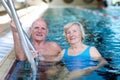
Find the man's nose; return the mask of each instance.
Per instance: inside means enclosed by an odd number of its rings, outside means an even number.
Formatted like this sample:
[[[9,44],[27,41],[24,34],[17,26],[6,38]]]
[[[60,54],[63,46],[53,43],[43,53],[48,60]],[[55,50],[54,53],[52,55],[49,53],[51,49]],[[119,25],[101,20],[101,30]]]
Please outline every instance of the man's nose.
[[[43,31],[39,28],[38,31],[39,32]]]

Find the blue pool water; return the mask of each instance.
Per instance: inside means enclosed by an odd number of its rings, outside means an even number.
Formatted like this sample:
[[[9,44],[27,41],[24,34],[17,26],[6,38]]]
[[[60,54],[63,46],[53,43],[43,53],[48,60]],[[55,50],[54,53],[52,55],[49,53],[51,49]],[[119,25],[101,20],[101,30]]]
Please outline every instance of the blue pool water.
[[[120,10],[118,9],[107,9],[103,10],[99,9],[100,10],[91,8],[87,10],[89,10],[92,11],[92,12],[85,11],[85,10],[77,8],[51,8],[47,10],[43,16],[43,18],[47,21],[49,26],[50,32],[48,36],[47,40],[51,41],[55,41],[59,43],[62,47],[63,48],[65,48],[69,46],[66,42],[64,37],[63,34],[63,26],[67,23],[72,21],[76,21],[80,22],[84,25],[85,31],[87,35],[85,40],[84,42],[89,45],[91,44],[97,48],[102,55],[108,62],[109,64],[97,70],[98,74],[103,77],[103,80],[120,80],[120,76],[119,78],[120,72],[120,36],[120,30],[119,32],[120,26],[119,18],[120,16]],[[94,80],[97,80],[100,78],[96,76]],[[99,15],[97,12],[102,13],[102,15]],[[96,12],[96,14],[94,13],[93,12],[94,11],[95,12]],[[107,14],[107,16],[105,15],[103,14]],[[114,17],[115,15],[115,19]],[[100,79],[101,80],[101,77]]]
[[[88,45],[92,45],[96,47],[104,58],[108,61],[108,64],[100,68],[89,75],[82,78],[84,79],[81,80],[120,80],[120,42],[120,33],[119,31],[120,27],[120,23],[119,19],[120,15],[120,10],[118,9],[112,9],[112,12],[111,9],[106,9],[104,10],[92,8],[87,9],[75,8],[49,8],[44,14],[42,17],[47,21],[49,29],[49,34],[47,38],[48,41],[56,41],[62,48],[66,48],[69,47],[69,46],[65,39],[63,35],[63,26],[69,22],[74,21],[80,22],[84,25],[86,36],[84,43]],[[30,69],[30,65],[26,63],[22,62],[21,63],[17,63],[25,66],[20,66],[26,68],[26,72],[24,72],[24,75],[29,76],[28,73],[30,73],[28,69]],[[107,16],[105,15],[103,14],[107,14]],[[18,68],[17,65],[16,67]],[[115,15],[115,19],[114,17]],[[25,65],[23,64],[27,64]],[[13,73],[12,75],[14,75]],[[14,77],[13,79],[15,79]]]

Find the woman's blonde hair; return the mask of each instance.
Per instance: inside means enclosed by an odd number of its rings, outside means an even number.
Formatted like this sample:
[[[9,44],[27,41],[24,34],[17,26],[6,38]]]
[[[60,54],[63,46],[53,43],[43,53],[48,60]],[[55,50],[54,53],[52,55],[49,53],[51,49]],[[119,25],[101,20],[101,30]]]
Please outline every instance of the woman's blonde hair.
[[[84,29],[82,24],[78,22],[71,22],[69,23],[64,26],[64,37],[65,35],[67,30],[74,25],[80,26],[78,27],[80,28],[82,35],[82,40],[84,40],[85,36],[85,34]]]

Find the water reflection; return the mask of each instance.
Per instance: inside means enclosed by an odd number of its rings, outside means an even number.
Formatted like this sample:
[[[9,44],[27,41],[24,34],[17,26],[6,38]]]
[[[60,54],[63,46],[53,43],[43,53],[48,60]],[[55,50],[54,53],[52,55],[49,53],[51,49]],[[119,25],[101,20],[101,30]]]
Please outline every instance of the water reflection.
[[[120,50],[120,41],[119,36],[120,38],[120,33],[118,29],[120,28],[120,23],[118,20],[117,23],[112,19],[110,18],[112,17],[105,17],[97,15],[92,14],[78,9],[72,8],[55,8],[53,9],[51,8],[47,10],[43,16],[43,17],[47,22],[49,26],[50,32],[47,38],[47,40],[51,41],[55,41],[63,47],[61,48],[67,48],[69,46],[65,40],[64,36],[63,35],[63,26],[67,23],[73,21],[77,21],[82,23],[84,27],[86,32],[85,33],[87,34],[84,42],[86,44],[93,45],[97,47],[99,51],[102,55],[108,62],[108,64],[99,69],[95,71],[95,74],[93,73],[89,76],[93,75],[92,78],[86,79],[89,80],[93,79],[94,76],[94,80],[120,80],[120,54],[119,56]],[[30,73],[28,69],[31,69],[28,67],[27,69],[25,66],[25,73],[23,72],[24,75],[29,73]],[[61,13],[59,13],[55,11],[59,11]],[[60,15],[60,17],[57,16]],[[29,75],[26,75],[27,76]]]
[[[119,63],[120,56],[119,53],[120,50],[119,49],[120,43],[118,37],[119,39],[119,34],[120,34],[118,30],[118,26],[120,26],[120,22],[113,20],[114,19],[110,17],[106,17],[92,14],[78,9],[70,8],[66,8],[62,9],[57,9],[57,12],[59,10],[60,10],[62,14],[59,14],[65,16],[63,17],[58,17],[58,13],[57,15],[50,11],[53,10],[55,11],[56,9],[50,9],[47,11],[43,17],[49,22],[47,19],[51,16],[54,15],[53,19],[54,23],[58,23],[59,24],[55,24],[57,28],[58,25],[58,29],[55,31],[63,32],[62,29],[65,23],[66,24],[67,22],[76,21],[81,22],[83,24],[87,35],[85,41],[83,41],[87,44],[90,44],[96,46],[102,55],[108,62],[109,64],[106,65],[102,68],[98,70],[99,75],[100,75],[104,77],[105,80],[112,80],[117,79],[118,74],[120,69],[119,66],[120,61]],[[64,38],[62,35],[58,36],[54,39],[58,42],[62,40],[60,39],[62,38],[63,39],[62,41],[64,42]],[[66,43],[62,43],[60,42],[60,45],[64,48],[69,47],[64,45],[66,45]],[[111,13],[108,12],[108,10],[104,11],[101,12],[103,12],[111,14]],[[59,39],[58,37],[62,37],[58,40],[55,39]],[[108,76],[104,76],[106,74],[108,74]],[[115,11],[111,12],[113,13]],[[57,21],[54,20],[57,19]],[[51,25],[49,26],[52,27]],[[97,11],[99,11],[98,9]],[[61,21],[62,19],[62,23]],[[50,24],[52,23],[48,23]],[[54,28],[50,28],[52,29]],[[57,34],[59,35],[59,33]]]

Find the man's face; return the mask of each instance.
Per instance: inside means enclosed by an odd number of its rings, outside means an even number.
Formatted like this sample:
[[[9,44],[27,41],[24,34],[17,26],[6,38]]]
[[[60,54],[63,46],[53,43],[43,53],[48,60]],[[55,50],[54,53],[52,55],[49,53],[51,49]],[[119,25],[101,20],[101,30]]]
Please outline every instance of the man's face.
[[[33,40],[41,41],[45,40],[46,36],[47,36],[48,32],[47,24],[43,21],[37,20],[39,21],[34,22],[30,30],[32,37]]]

